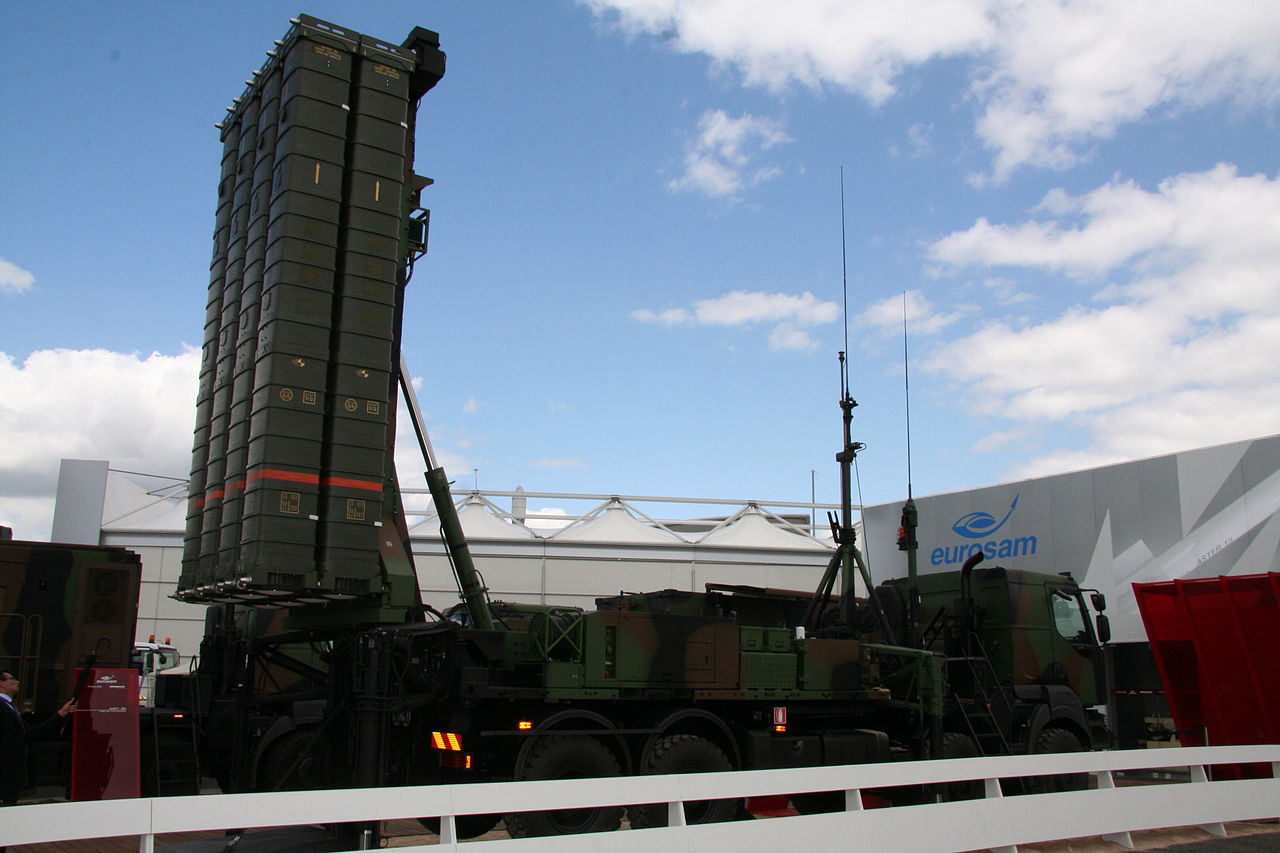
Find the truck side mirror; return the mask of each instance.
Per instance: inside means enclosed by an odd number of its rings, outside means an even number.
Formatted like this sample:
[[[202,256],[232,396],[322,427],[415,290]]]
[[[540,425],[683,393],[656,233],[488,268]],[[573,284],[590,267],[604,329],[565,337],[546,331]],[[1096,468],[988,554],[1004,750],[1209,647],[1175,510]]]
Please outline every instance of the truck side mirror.
[[[1105,644],[1109,642],[1111,638],[1111,631],[1108,617],[1103,614],[1096,615],[1096,633],[1100,643]]]
[[[1106,599],[1103,593],[1094,591],[1091,595],[1091,602],[1094,610],[1100,613],[1106,610]]]

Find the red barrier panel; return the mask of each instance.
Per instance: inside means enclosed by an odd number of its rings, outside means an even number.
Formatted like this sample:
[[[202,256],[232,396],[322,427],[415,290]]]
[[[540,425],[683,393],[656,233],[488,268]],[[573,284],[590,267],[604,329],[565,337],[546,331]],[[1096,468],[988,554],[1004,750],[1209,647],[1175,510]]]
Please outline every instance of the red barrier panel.
[[[1280,572],[1132,585],[1181,741],[1186,746],[1280,743]]]
[[[72,745],[71,799],[79,801],[136,797],[140,795],[139,712],[138,672],[131,669],[93,669],[78,698],[79,705],[75,714]]]

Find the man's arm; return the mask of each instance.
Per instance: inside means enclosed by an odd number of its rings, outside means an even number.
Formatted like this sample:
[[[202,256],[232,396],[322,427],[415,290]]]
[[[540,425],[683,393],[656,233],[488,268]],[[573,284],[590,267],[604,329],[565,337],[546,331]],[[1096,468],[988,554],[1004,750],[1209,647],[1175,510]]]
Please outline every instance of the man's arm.
[[[64,703],[55,714],[45,721],[27,728],[28,736],[31,740],[39,740],[52,739],[59,736],[70,717],[71,712],[75,711],[78,707],[75,698]]]

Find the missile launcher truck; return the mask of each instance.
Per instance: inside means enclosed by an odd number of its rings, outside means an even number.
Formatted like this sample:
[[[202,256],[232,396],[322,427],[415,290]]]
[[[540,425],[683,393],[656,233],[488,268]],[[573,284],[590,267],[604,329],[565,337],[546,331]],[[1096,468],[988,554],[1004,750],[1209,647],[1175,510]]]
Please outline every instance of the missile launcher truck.
[[[444,471],[436,463],[400,353],[406,285],[427,244],[426,179],[413,173],[418,100],[443,77],[444,59],[436,33],[418,28],[400,45],[301,15],[219,124],[223,144],[182,572],[175,598],[208,607],[194,695],[200,697],[201,765],[227,792],[324,787],[366,787],[789,767],[1099,746],[1101,730],[1093,716],[1101,654],[1079,590],[1071,579],[989,568],[874,585],[855,545],[850,495],[852,397],[843,395],[842,514],[831,523],[838,543],[816,593],[716,583],[699,592],[666,590],[601,598],[594,609],[489,602],[456,515]],[[404,398],[463,602],[447,616],[421,600],[392,458],[397,401]],[[572,833],[618,827],[620,808],[505,815],[513,835]],[[690,822],[734,819],[744,814],[740,802],[689,804]],[[665,823],[665,806],[637,806],[627,814],[632,827]],[[461,836],[483,833],[504,815],[478,815],[458,821]],[[819,795],[795,798],[802,810],[829,807]],[[872,594],[854,598],[857,577]]]

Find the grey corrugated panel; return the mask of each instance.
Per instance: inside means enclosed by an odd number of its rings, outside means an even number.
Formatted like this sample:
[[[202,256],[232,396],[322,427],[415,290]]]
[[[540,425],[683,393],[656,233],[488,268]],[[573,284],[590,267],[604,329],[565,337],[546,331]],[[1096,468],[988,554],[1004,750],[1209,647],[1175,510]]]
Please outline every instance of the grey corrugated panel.
[[[334,397],[350,397],[378,401],[384,403],[390,400],[390,385],[391,371],[381,370],[355,365],[334,365],[331,369],[332,381],[329,388],[330,394]]]
[[[394,152],[354,142],[348,149],[348,162],[351,169],[402,181],[404,174],[404,152]]]
[[[352,56],[359,48],[359,34],[324,22],[328,32],[320,32],[309,26],[301,26],[292,33],[296,38],[289,40],[282,53],[281,67],[286,75],[300,68],[313,70],[344,79],[350,79],[352,72]],[[307,16],[301,16],[299,20],[308,21]]]
[[[394,283],[379,279],[344,273],[342,291],[344,295],[389,305],[395,305],[400,295],[400,287]]]
[[[294,154],[334,163],[343,163],[346,157],[345,125],[341,134],[330,133],[306,126],[290,125],[280,127],[275,150],[276,156],[280,157]]]
[[[322,397],[327,378],[329,362],[325,359],[310,358],[284,353],[268,353],[259,356],[255,371],[255,390],[272,386],[315,390]]]
[[[260,322],[264,323],[279,319],[287,319],[305,322],[318,326],[325,326],[331,322],[334,299],[333,294],[327,289],[281,279],[274,282],[263,294],[261,302]]]
[[[323,359],[330,354],[329,338],[331,333],[327,326],[319,326],[304,322],[285,319],[273,319],[261,324],[258,340],[258,349],[259,357],[273,353],[279,353]]]
[[[387,427],[403,240],[405,158],[413,109],[408,96],[418,58],[410,51],[304,15],[237,103],[223,129],[224,150],[215,223],[211,283],[217,280],[220,293],[211,292],[206,323],[209,369],[202,369],[202,398],[210,412],[203,438],[204,467],[211,493],[204,506],[201,550],[208,550],[207,522],[216,510],[214,479],[224,483],[222,573],[248,571],[258,583],[289,582],[307,590],[322,582],[346,589],[375,590],[378,570],[375,518],[381,515],[381,484],[389,464]],[[344,412],[328,429],[332,450],[319,449],[320,461],[349,477],[330,477],[324,492],[314,437],[316,413],[340,406],[355,405],[359,418]],[[316,542],[324,543],[324,578],[313,571]],[[245,395],[254,389],[246,436]],[[331,516],[331,528],[316,527],[316,515]],[[237,538],[240,546],[238,560],[228,540]],[[298,409],[305,394],[312,411]]]
[[[280,236],[271,242],[266,251],[265,262],[268,267],[284,262],[296,263],[328,270],[334,270],[336,264],[337,248],[331,243],[314,241],[288,236]]]
[[[297,285],[320,291],[331,293],[334,287],[334,270],[300,264],[292,261],[283,261],[276,264],[267,266],[264,272],[264,300],[268,291],[276,285],[281,283]]]
[[[354,115],[352,121],[351,139],[355,143],[385,150],[390,152],[404,154],[408,129],[401,124],[384,120],[376,116],[362,115]]]
[[[300,154],[290,153],[277,158],[274,165],[272,189],[273,193],[288,192],[301,192],[334,201],[342,200],[343,165]]]
[[[338,364],[357,365],[376,363],[388,364],[393,350],[393,342],[390,335],[377,328],[375,334],[366,335],[355,332],[343,331],[335,335],[334,362]]]
[[[295,213],[288,216],[279,216],[270,220],[266,231],[268,243],[285,236],[336,246],[338,238],[338,227],[335,221],[307,216],[300,213]]]
[[[347,443],[335,440],[326,441],[324,448],[324,469],[327,477],[349,477],[377,482],[381,482],[386,461],[386,453],[383,440],[381,436],[376,443],[368,444]]]
[[[343,252],[352,252],[398,263],[400,259],[401,244],[398,231],[389,234],[382,230],[370,230],[354,227],[349,227],[344,230],[341,246]]]
[[[386,176],[348,169],[347,201],[349,205],[399,217],[404,208],[402,175]]]
[[[344,278],[352,276],[371,279],[389,284],[393,284],[400,265],[397,261],[353,252],[346,252],[339,258],[338,271],[340,277]]]
[[[178,588],[194,588],[207,580],[208,563],[201,560],[206,520],[213,521],[206,513],[205,506],[210,477],[209,466],[211,432],[223,295],[225,288],[236,170],[238,166],[240,127],[238,122],[229,122],[222,130],[223,153],[219,180],[205,330],[196,411],[196,426],[193,436],[192,462],[181,574]]]

